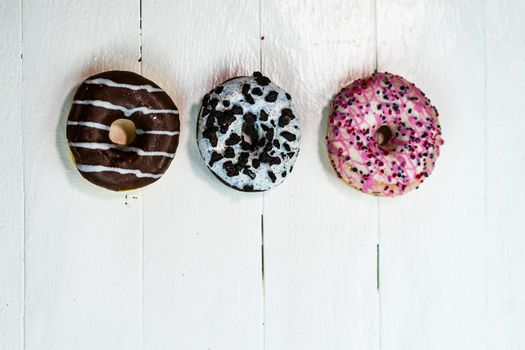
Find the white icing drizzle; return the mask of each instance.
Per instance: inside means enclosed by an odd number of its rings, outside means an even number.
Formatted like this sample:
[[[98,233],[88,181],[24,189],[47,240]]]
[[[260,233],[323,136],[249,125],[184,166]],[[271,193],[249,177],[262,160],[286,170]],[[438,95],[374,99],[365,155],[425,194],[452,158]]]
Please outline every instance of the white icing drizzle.
[[[163,135],[172,136],[179,135],[179,131],[172,131],[154,130],[148,130],[136,129],[136,134],[139,135],[144,134]]]
[[[110,149],[118,149],[125,152],[132,152],[136,153],[141,156],[161,156],[165,157],[174,158],[175,153],[170,153],[158,151],[145,151],[141,149],[136,147],[115,145],[115,144],[102,143],[92,142],[70,142],[69,145],[70,146],[78,148],[95,149],[107,150]]]
[[[67,125],[78,126],[92,127],[93,128],[109,131],[110,130],[110,126],[94,122],[71,121],[67,121]],[[146,134],[161,135],[172,136],[179,135],[180,131],[175,131],[153,130],[148,130],[136,129],[136,134],[139,135]]]
[[[128,174],[132,174],[140,178],[144,177],[153,178],[159,178],[163,175],[161,174],[144,173],[139,170],[135,169],[126,169],[114,167],[110,167],[99,165],[93,165],[77,164],[77,169],[81,172],[85,172],[89,173],[94,172],[114,172],[125,175]]]
[[[132,90],[145,90],[148,92],[163,92],[164,90],[160,88],[154,87],[151,85],[146,84],[144,85],[137,85],[121,83],[118,83],[108,79],[101,78],[98,78],[94,79],[90,79],[83,82],[86,84],[92,84],[103,85],[107,86],[112,87],[124,88]]]
[[[162,113],[173,114],[178,114],[178,110],[166,109],[152,109],[145,107],[141,107],[133,108],[129,109],[122,106],[116,105],[106,101],[98,100],[73,100],[73,104],[86,105],[92,105],[94,106],[112,110],[118,110],[122,112],[126,117],[128,117],[137,112],[140,112],[144,114]]]
[[[78,126],[82,126],[94,128],[102,130],[110,131],[110,127],[106,125],[94,122],[73,121],[72,121],[67,121],[67,125]]]

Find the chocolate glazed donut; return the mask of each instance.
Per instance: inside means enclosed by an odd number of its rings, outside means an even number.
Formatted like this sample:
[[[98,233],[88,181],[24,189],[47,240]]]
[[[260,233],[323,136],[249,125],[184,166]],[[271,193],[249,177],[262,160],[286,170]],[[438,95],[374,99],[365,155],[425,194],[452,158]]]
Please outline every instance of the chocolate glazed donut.
[[[80,86],[74,96],[72,107],[67,120],[67,137],[72,155],[77,168],[82,176],[92,183],[114,191],[137,189],[157,181],[167,169],[175,155],[178,144],[180,125],[177,107],[167,94],[156,84],[136,73],[124,71],[108,71],[88,78]]]

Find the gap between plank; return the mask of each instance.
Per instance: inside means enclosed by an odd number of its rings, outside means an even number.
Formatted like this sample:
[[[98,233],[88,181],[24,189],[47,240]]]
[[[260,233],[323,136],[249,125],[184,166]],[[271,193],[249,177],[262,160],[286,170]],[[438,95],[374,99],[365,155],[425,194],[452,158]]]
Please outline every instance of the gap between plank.
[[[380,288],[380,248],[379,244],[376,244],[376,288],[379,292]]]
[[[266,346],[266,299],[265,276],[265,266],[264,235],[264,214],[265,196],[264,191],[261,196],[261,219],[260,223],[261,235],[261,283],[262,303],[261,307],[262,311],[262,349],[265,350]],[[263,73],[263,43],[264,37],[262,31],[262,0],[258,0],[258,4],[259,36],[259,71]]]
[[[143,192],[144,191],[140,190],[140,199],[139,203],[140,209],[140,321],[140,343],[141,349],[144,349],[144,326],[143,322],[144,308],[144,233],[143,202]],[[142,0],[139,0],[139,57],[138,62],[140,75],[143,75],[142,54],[143,50],[142,27],[143,14],[142,10]]]
[[[482,18],[483,22],[483,41],[484,69],[484,103],[483,107],[484,111],[483,113],[484,131],[484,148],[483,150],[484,156],[484,221],[483,225],[486,239],[488,238],[488,164],[488,52],[487,47],[488,43],[487,32],[487,0],[483,0],[483,14]],[[485,247],[485,263],[484,270],[486,282],[488,279],[488,257],[489,255],[487,247]],[[485,282],[485,309],[488,314],[488,284]]]
[[[19,83],[19,99],[20,103],[19,130],[21,136],[22,184],[22,197],[23,215],[21,245],[21,272],[20,281],[21,285],[20,296],[21,309],[20,330],[21,330],[20,339],[21,349],[25,350],[25,334],[26,330],[25,323],[25,298],[26,294],[25,290],[26,280],[26,268],[25,264],[26,258],[25,252],[26,240],[26,227],[25,223],[26,215],[26,187],[25,164],[25,141],[23,123],[23,114],[22,110],[23,102],[23,4],[23,0],[19,0],[19,9],[20,13],[19,22],[20,40],[19,44],[20,54]]]
[[[377,232],[376,255],[376,287],[378,299],[378,338],[379,350],[383,349],[382,348],[382,301],[381,292],[380,285],[381,287],[380,278],[380,270],[381,272],[380,263],[380,247],[381,239],[380,231],[381,233],[380,206],[380,199],[378,196],[377,201]]]
[[[379,350],[383,349],[382,348],[382,302],[380,286],[380,255],[381,233],[381,219],[380,206],[381,202],[379,196],[377,199],[377,233],[376,256],[376,287],[378,298],[378,342]],[[375,62],[375,72],[378,72],[379,63],[379,59],[378,28],[378,0],[374,0],[374,25],[375,47],[375,53],[374,58]]]
[[[376,278],[378,297],[378,312],[379,320],[378,331],[379,335],[378,339],[379,347],[380,350],[382,349],[382,305],[380,287],[380,246],[378,243],[376,246]]]
[[[262,57],[262,42],[264,39],[264,37],[262,33],[262,0],[259,0],[259,9],[258,7],[259,13],[259,60],[259,69],[262,73],[262,64],[263,66]]]
[[[265,328],[265,323],[266,305],[265,301],[266,297],[265,286],[265,264],[264,257],[265,259],[264,242],[264,214],[261,214],[260,228],[261,230],[261,270],[262,302],[262,349],[265,350],[265,335],[266,337]],[[263,202],[264,204],[264,199]]]
[[[142,0],[139,0],[139,57],[138,61],[140,64],[140,73],[142,76],[142,49],[143,51],[142,42]]]
[[[261,214],[261,219],[260,223],[261,231],[261,272],[263,291],[264,289],[265,276],[264,263],[264,216],[265,215]]]
[[[375,46],[375,54],[374,59],[375,71],[377,74],[378,70],[378,27],[377,4],[377,0],[374,0],[374,26]]]

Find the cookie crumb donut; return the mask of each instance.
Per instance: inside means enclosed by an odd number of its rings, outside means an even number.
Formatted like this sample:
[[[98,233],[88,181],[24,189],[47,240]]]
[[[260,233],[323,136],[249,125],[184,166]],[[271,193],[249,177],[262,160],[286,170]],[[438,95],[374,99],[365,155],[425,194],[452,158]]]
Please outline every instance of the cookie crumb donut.
[[[359,79],[341,90],[332,101],[327,133],[327,144],[330,161],[339,178],[350,185],[363,192],[380,196],[398,196],[418,187],[433,171],[443,140],[436,109],[422,91],[402,77],[387,73],[376,73],[365,79]]]
[[[90,77],[83,82],[75,93],[68,118],[66,131],[68,143],[77,169],[84,178],[96,185],[115,191],[122,191],[140,188],[158,180],[167,169],[175,155],[178,144],[180,123],[177,108],[166,92],[153,82],[133,72],[121,71],[108,71]]]
[[[300,148],[301,131],[298,115],[290,95],[259,72],[255,72],[252,76],[244,76],[231,79],[219,85],[204,96],[197,123],[197,140],[200,153],[212,173],[228,186],[241,191],[255,192],[268,190],[280,184],[292,170]]]

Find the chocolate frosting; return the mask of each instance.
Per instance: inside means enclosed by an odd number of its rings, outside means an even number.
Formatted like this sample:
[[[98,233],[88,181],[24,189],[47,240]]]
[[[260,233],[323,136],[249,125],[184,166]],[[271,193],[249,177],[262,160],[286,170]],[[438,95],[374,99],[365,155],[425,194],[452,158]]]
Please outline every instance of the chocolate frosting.
[[[90,77],[83,82],[74,95],[72,107],[67,120],[67,139],[77,167],[83,177],[95,184],[114,191],[122,191],[140,188],[158,180],[167,169],[173,159],[178,145],[180,125],[177,107],[167,94],[156,84],[136,73],[124,71],[108,71]],[[135,124],[137,134],[133,142],[127,146],[115,145],[109,138],[109,129],[114,120],[128,118]]]

